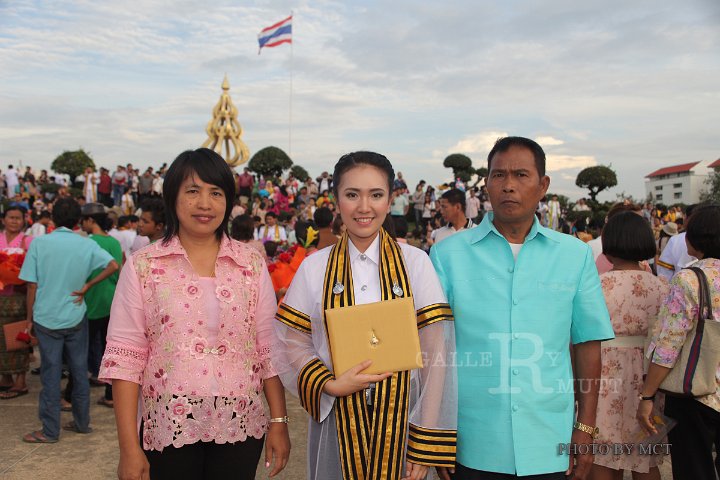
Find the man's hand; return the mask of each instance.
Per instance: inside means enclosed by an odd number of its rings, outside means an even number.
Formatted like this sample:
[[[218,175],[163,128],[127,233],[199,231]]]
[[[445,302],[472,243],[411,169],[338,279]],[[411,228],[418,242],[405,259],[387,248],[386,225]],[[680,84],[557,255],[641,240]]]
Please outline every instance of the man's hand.
[[[436,467],[436,471],[438,476],[441,480],[451,480],[451,475],[454,475],[455,471],[455,468]]]
[[[89,290],[90,286],[86,283],[81,289],[77,291],[73,291],[71,295],[77,297],[73,302],[74,303],[79,305],[82,304],[83,300],[84,300],[84,296],[87,292]]]
[[[571,443],[573,446],[584,445],[588,445],[587,454],[574,454],[570,451],[569,458],[569,467],[565,474],[568,479],[579,480],[585,480],[588,476],[593,463],[594,457],[592,453],[592,447],[593,439],[590,434],[574,429],[571,438]]]
[[[332,396],[339,397],[347,396],[364,389],[369,388],[370,384],[380,382],[393,375],[392,373],[387,373],[375,375],[365,374],[360,373],[372,364],[372,360],[366,360],[345,372],[334,380],[328,381],[324,388],[325,392]]]

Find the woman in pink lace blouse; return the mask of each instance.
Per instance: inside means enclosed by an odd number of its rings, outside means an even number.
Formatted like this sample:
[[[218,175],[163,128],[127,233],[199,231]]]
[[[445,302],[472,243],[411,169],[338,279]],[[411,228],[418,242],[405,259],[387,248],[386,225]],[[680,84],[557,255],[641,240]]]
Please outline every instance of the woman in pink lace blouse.
[[[120,449],[119,479],[214,478],[253,479],[267,432],[265,468],[274,463],[270,476],[277,474],[286,465],[290,449],[284,391],[269,357],[275,339],[272,321],[276,308],[273,288],[265,263],[257,251],[227,237],[226,228],[234,194],[234,178],[223,158],[207,148],[181,153],[169,168],[163,186],[168,229],[163,240],[143,248],[128,259],[122,271],[112,308],[105,353],[99,377],[112,381]],[[266,417],[261,396],[264,391],[272,418]]]

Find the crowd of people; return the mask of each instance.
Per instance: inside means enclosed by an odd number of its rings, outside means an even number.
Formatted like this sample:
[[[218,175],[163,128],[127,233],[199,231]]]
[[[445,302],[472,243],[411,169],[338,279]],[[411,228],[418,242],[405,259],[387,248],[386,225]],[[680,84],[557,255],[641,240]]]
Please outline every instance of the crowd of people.
[[[28,393],[26,375],[33,357],[40,360],[40,428],[22,437],[29,443],[57,443],[61,430],[90,434],[90,384],[106,387],[97,402],[115,410],[120,448],[119,478],[253,478],[265,445],[265,466],[272,477],[285,467],[290,449],[285,390],[297,396],[309,416],[307,478],[316,480],[425,478],[432,467],[442,479],[621,479],[625,470],[638,480],[659,480],[663,454],[642,455],[640,451],[593,455],[594,449],[558,449],[562,445],[634,444],[658,432],[659,422],[672,417],[678,424],[655,440],[671,442],[674,479],[712,479],[720,469],[712,458],[720,430],[720,389],[698,398],[663,397],[661,389],[696,321],[700,282],[687,265],[699,266],[707,277],[715,322],[720,318],[720,206],[667,207],[620,202],[609,210],[602,225],[594,225],[586,199],[564,208],[548,191],[544,152],[536,142],[520,137],[500,138],[488,156],[488,177],[473,187],[459,181],[435,187],[421,180],[412,191],[384,156],[371,152],[349,153],[315,179],[270,178],[232,171],[218,154],[206,149],[184,152],[170,165],[140,173],[129,164],[114,171],[86,169],[78,196],[43,171],[36,181],[30,167],[22,176],[10,165],[3,173],[2,254],[20,254],[24,261],[15,284],[2,284],[0,316],[3,325],[28,320],[38,345],[7,352],[0,337],[0,399],[11,401]],[[334,371],[324,316],[329,309],[402,299],[413,298],[424,366],[413,371],[367,374],[368,361],[343,372]],[[61,425],[62,410],[71,411],[73,420]],[[60,384],[66,368],[69,379],[63,392]]]

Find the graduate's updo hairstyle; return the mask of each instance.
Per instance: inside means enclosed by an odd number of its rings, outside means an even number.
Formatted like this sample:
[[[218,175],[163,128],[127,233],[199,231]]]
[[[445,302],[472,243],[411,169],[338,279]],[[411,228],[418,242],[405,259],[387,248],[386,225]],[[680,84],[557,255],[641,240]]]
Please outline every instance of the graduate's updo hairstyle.
[[[334,168],[333,177],[333,192],[337,202],[338,196],[338,189],[344,174],[349,170],[360,165],[369,165],[377,168],[383,171],[387,175],[388,187],[388,196],[392,191],[392,187],[395,179],[395,175],[393,167],[389,160],[383,155],[374,152],[364,151],[359,151],[346,154],[339,159]]]

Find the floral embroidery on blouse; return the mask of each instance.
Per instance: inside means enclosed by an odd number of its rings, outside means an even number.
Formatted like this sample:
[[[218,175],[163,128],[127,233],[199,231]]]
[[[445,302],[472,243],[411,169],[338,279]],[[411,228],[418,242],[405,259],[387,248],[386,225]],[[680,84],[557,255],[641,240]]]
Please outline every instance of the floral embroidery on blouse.
[[[698,291],[699,285],[697,276],[692,270],[684,269],[675,274],[671,282],[671,289],[660,310],[658,321],[660,325],[659,331],[655,335],[648,348],[647,356],[656,364],[667,367],[673,367],[678,359],[688,333],[692,330],[697,320],[698,300]],[[710,258],[699,261],[692,265],[702,268],[708,280],[712,305],[713,316],[715,321],[720,321],[720,260]],[[717,411],[720,411],[720,365],[716,377],[718,384],[716,393],[696,399]]]
[[[214,296],[218,304],[218,317],[213,330],[209,325],[208,309],[200,299],[208,297],[177,239],[164,246],[159,242],[137,252],[125,266],[113,304],[107,347],[101,366],[100,378],[125,380],[140,384],[142,397],[143,447],[161,451],[167,445],[179,446],[200,440],[220,443],[242,441],[249,437],[262,438],[268,425],[261,398],[263,380],[277,375],[270,360],[271,346],[274,342],[273,318],[275,311],[274,295],[264,261],[256,251],[238,242],[224,238],[217,258]],[[272,298],[259,298],[267,280]]]

